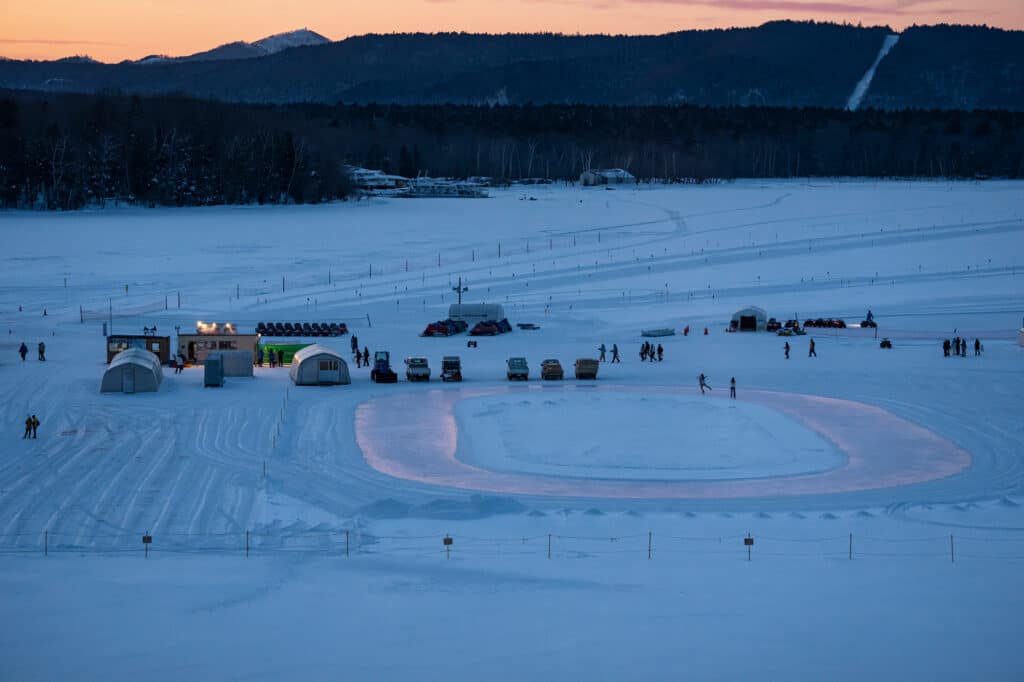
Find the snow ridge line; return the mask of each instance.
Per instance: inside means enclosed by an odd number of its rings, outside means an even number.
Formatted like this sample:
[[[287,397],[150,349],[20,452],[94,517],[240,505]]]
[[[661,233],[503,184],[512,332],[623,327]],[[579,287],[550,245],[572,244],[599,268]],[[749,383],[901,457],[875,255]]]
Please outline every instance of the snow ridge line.
[[[856,111],[859,107],[862,100],[869,88],[877,68],[882,60],[899,40],[899,34],[890,34],[884,38],[882,45],[874,61],[856,85],[845,108],[850,111]]]

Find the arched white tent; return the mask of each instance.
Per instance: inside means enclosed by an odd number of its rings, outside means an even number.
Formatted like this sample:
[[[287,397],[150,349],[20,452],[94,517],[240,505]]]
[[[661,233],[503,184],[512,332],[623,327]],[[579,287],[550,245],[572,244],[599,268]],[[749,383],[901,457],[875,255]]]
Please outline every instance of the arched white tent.
[[[302,349],[295,353],[290,370],[290,376],[293,382],[298,385],[350,384],[351,380],[347,364],[340,353],[330,348],[317,344],[313,344]]]
[[[114,357],[104,374],[101,384],[101,392],[121,392],[125,393],[154,392],[158,390],[162,381],[162,367],[158,357],[153,353],[147,350],[131,348],[119,353]]]
[[[767,314],[765,310],[755,306],[748,306],[734,313],[731,320],[731,327],[737,331],[765,331],[767,328]]]

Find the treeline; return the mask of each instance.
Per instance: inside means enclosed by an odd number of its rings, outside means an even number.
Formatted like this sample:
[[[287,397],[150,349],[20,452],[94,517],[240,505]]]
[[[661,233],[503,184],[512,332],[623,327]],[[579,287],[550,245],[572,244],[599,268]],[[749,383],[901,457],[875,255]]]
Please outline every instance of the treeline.
[[[529,178],[574,180],[587,168],[622,167],[642,179],[838,176],[907,177],[1024,177],[1024,112],[904,111],[757,108],[627,107],[568,105],[478,107],[465,105],[406,106],[392,105],[238,105],[185,98],[0,92],[0,207],[67,209],[120,202],[173,206],[248,203],[308,203],[347,197],[353,192],[345,163],[411,176],[419,174],[448,177],[490,176],[500,183]]]

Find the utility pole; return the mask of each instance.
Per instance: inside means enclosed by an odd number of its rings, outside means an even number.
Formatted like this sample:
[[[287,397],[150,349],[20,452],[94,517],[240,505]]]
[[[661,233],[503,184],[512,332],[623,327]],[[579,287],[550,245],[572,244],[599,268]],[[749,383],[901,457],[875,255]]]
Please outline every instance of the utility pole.
[[[458,303],[461,308],[461,304],[462,294],[468,290],[468,286],[463,288],[462,283],[462,278],[460,275],[457,286],[451,288],[456,292],[458,296]]]

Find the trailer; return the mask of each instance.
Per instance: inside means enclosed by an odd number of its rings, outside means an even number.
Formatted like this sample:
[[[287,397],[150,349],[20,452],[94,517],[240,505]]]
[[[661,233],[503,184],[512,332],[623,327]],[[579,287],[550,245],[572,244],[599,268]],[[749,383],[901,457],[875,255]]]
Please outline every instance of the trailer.
[[[580,358],[575,361],[574,369],[576,379],[581,380],[596,380],[599,366],[599,361],[595,359]]]

